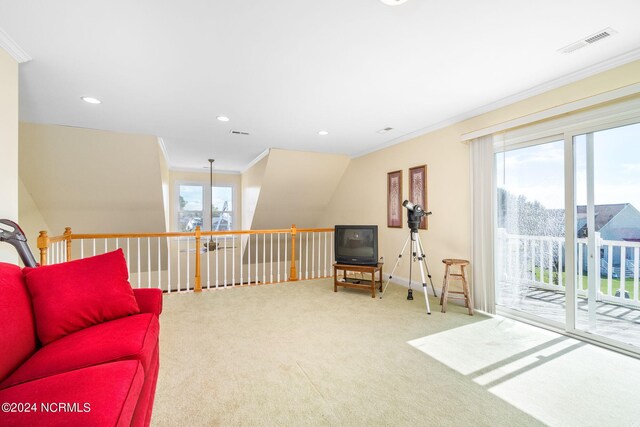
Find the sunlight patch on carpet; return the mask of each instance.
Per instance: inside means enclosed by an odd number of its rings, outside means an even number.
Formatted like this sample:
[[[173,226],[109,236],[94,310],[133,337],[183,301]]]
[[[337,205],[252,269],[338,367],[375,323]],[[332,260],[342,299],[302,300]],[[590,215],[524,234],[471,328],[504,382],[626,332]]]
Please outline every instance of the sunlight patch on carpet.
[[[551,426],[569,426],[636,425],[640,417],[640,408],[635,391],[640,381],[640,360],[538,328],[508,319],[498,317],[410,341],[410,345],[466,376],[492,393],[526,413]]]

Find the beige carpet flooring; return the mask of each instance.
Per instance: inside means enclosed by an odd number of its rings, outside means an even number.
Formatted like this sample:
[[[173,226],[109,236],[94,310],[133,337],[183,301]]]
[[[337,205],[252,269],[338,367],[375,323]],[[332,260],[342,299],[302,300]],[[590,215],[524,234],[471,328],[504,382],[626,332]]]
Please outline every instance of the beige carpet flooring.
[[[407,342],[488,319],[483,315],[468,316],[463,307],[450,304],[447,314],[440,314],[436,299],[431,300],[433,314],[427,317],[423,295],[416,291],[414,301],[406,301],[406,288],[390,285],[384,299],[372,299],[367,292],[341,288],[334,294],[331,279],[292,283],[166,295],[161,323],[161,362],[152,425],[157,426],[378,426],[468,425],[481,426],[510,426],[541,425],[540,422],[501,399],[473,380],[472,376],[462,374]],[[471,345],[460,350],[472,354],[475,350]]]

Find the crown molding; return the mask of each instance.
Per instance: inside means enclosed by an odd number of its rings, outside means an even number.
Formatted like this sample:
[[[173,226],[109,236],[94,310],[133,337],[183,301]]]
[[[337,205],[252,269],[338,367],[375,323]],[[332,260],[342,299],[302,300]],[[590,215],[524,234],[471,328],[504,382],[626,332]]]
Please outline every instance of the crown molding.
[[[267,148],[249,163],[241,172],[243,174],[252,167],[269,154],[270,150],[271,149]]]
[[[30,61],[32,58],[0,27],[0,47],[4,49],[8,53],[19,63],[24,63]]]
[[[209,176],[210,172],[208,169],[202,168],[177,167],[170,167],[170,172],[174,172],[195,173],[202,174]],[[225,170],[218,170],[214,169],[213,171],[214,175],[239,175],[240,173],[239,171]]]
[[[640,48],[629,51],[626,53],[595,64],[591,66],[566,75],[488,104],[442,121],[403,135],[367,150],[354,154],[352,158],[360,157],[371,153],[429,133],[498,109],[532,97],[567,85],[640,59]]]

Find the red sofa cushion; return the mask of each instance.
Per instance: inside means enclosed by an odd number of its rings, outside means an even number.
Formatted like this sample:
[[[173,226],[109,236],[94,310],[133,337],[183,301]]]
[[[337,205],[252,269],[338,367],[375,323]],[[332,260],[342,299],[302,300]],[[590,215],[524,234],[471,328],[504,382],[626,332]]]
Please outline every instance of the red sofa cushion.
[[[149,369],[152,357],[157,346],[159,331],[159,321],[155,315],[146,313],[118,319],[90,327],[66,336],[41,348],[0,385],[1,389],[36,379],[98,364],[125,359],[135,359],[140,360],[146,373]]]
[[[139,361],[121,361],[86,368],[48,377],[22,384],[0,391],[0,402],[10,404],[36,404],[37,412],[0,412],[0,425],[11,426],[129,426],[144,382],[144,373]],[[49,411],[44,410],[48,404]],[[61,403],[64,410],[60,411]]]
[[[22,277],[21,269],[15,265],[0,262],[0,382],[3,380],[31,355],[35,352],[37,343],[31,300]]]
[[[140,312],[139,308],[128,280],[128,272],[122,248],[112,252],[92,257],[49,266],[22,269],[27,286],[32,298],[37,332],[40,342],[44,345],[71,333],[104,322]]]

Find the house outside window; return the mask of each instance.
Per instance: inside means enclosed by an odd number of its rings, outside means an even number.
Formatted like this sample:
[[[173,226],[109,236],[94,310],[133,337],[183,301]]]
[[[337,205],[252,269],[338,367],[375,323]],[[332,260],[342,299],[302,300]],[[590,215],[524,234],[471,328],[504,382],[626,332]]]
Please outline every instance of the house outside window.
[[[177,218],[179,231],[191,231],[195,230],[196,226],[202,226],[203,210],[204,205],[203,200],[204,193],[202,185],[179,185],[179,208]]]
[[[212,201],[212,230],[216,231],[231,230],[233,229],[233,188],[229,186],[222,186],[216,187],[215,185],[212,189],[211,199]]]

